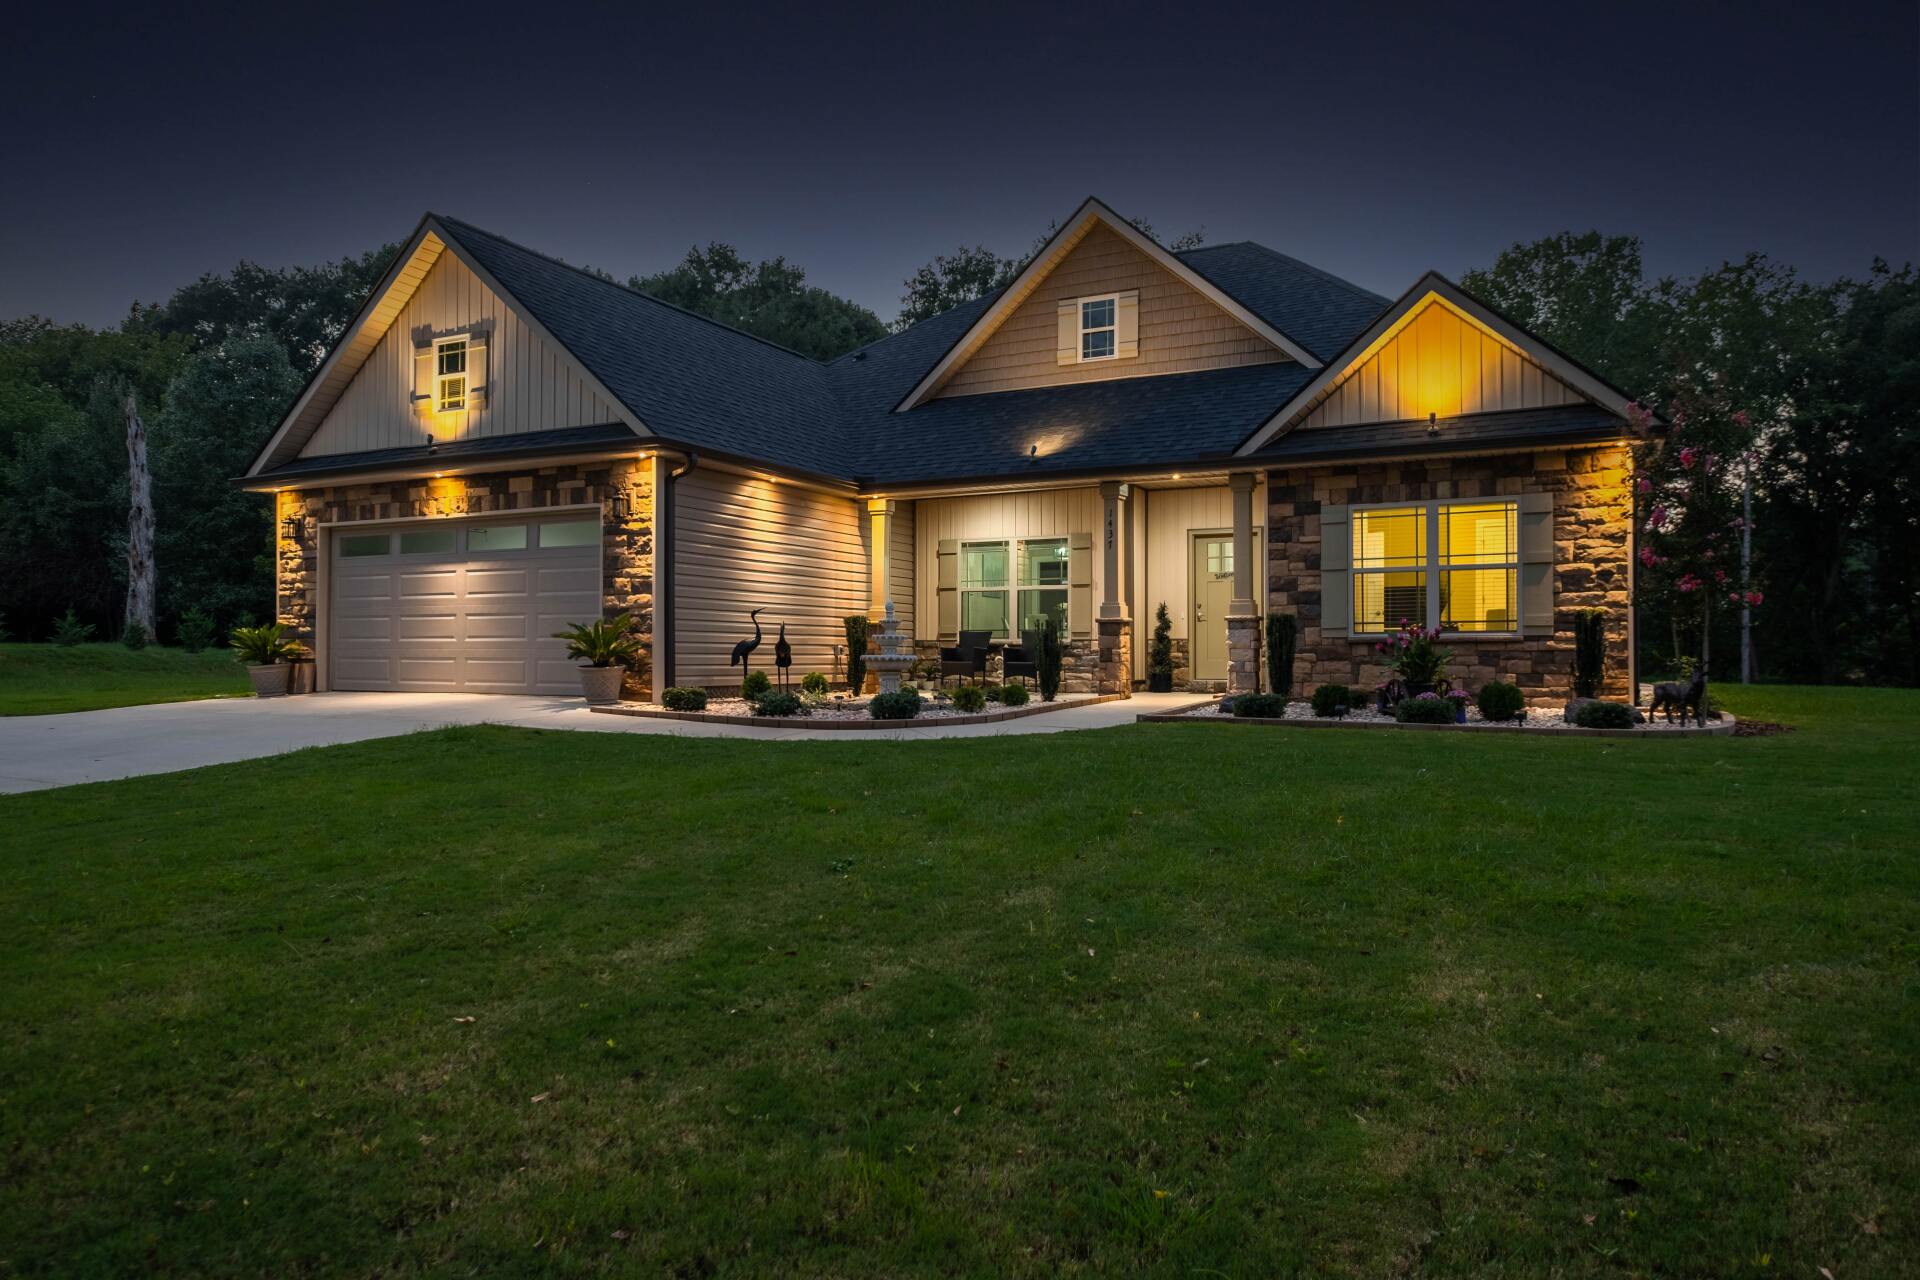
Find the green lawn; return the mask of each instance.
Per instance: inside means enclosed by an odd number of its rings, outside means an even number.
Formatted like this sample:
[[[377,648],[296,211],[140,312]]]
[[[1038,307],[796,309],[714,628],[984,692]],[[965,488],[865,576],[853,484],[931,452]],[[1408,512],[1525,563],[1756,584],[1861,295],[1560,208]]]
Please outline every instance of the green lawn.
[[[135,651],[118,644],[101,643],[64,647],[48,644],[0,643],[0,716],[31,715],[250,694],[248,676],[229,651],[221,647],[194,654],[179,649],[154,646]]]
[[[972,741],[779,744],[464,728],[168,776],[1,798],[0,1275],[1155,1275],[1884,1276],[1920,1271],[1920,869],[1912,804],[1920,694],[1762,689],[1723,693],[1735,711],[1800,727],[1781,737],[1638,742],[1172,726]]]

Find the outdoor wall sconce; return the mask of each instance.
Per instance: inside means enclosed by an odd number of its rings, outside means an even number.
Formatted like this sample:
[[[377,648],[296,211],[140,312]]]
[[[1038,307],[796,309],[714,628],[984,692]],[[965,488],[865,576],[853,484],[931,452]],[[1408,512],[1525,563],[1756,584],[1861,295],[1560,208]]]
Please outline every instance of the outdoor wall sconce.
[[[302,535],[304,522],[301,516],[297,514],[290,514],[281,521],[281,531],[283,539],[287,541],[298,541]]]
[[[609,501],[609,508],[612,519],[615,523],[623,525],[627,523],[631,513],[629,500],[624,492],[614,492]]]
[[[1439,429],[1437,423],[1437,411],[1430,411],[1428,417],[1426,432],[1429,437],[1436,437],[1439,433]]]

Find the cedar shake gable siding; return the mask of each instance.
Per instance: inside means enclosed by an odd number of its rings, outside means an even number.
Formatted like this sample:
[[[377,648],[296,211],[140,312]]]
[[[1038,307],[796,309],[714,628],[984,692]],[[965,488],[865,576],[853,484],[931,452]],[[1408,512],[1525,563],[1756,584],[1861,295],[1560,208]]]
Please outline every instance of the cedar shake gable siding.
[[[936,396],[948,397],[1288,361],[1289,357],[1101,223],[1093,227],[941,387]],[[1071,364],[1058,363],[1058,305],[1069,300],[1128,292],[1138,290],[1138,354],[1130,357]]]

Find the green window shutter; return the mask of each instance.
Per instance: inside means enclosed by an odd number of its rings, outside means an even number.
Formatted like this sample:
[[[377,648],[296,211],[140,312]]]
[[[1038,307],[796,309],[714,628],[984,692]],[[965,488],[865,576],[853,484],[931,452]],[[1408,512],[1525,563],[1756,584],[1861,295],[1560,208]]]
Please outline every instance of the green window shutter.
[[[938,638],[943,641],[957,640],[959,627],[958,560],[958,541],[951,539],[939,540],[937,551],[937,600]]]
[[[1518,540],[1519,544],[1519,585],[1523,635],[1551,635],[1555,629],[1555,594],[1553,517],[1555,496],[1550,493],[1524,493],[1519,496]]]
[[[1321,635],[1332,639],[1350,636],[1351,624],[1350,578],[1351,552],[1349,509],[1346,505],[1324,505],[1320,513],[1321,553]]]
[[[1069,628],[1072,636],[1087,637],[1092,632],[1094,611],[1092,584],[1092,536],[1090,532],[1071,533],[1069,540],[1069,571],[1070,575],[1069,612]]]

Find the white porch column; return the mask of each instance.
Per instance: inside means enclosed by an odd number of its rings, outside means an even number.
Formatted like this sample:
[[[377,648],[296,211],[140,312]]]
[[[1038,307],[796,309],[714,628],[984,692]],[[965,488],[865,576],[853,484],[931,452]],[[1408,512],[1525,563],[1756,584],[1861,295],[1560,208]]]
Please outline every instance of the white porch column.
[[[1102,539],[1104,580],[1096,625],[1098,653],[1095,686],[1097,693],[1130,696],[1132,687],[1132,667],[1130,625],[1124,594],[1124,568],[1126,560],[1121,547],[1128,530],[1127,511],[1128,486],[1118,482],[1104,482],[1098,487],[1103,501],[1103,524]]]
[[[869,529],[870,561],[869,618],[876,622],[883,618],[888,600],[890,577],[890,547],[892,520],[896,510],[896,503],[890,499],[872,498],[867,503]]]
[[[1233,694],[1258,691],[1259,686],[1259,638],[1260,620],[1255,596],[1252,527],[1253,495],[1258,476],[1254,473],[1235,473],[1230,476],[1234,526],[1233,593],[1227,615],[1228,647],[1228,693]]]

